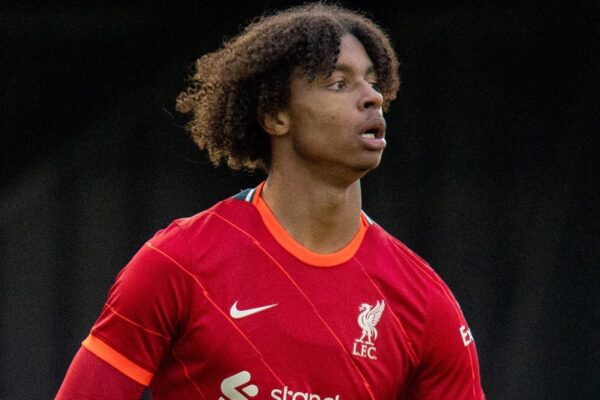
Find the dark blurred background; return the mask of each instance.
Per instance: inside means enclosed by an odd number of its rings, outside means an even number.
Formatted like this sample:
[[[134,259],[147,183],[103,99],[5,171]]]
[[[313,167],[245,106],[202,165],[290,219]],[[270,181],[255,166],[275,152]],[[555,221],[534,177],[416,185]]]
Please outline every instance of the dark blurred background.
[[[390,34],[401,62],[402,88],[388,115],[388,147],[381,167],[363,179],[364,209],[379,223],[430,262],[452,288],[469,321],[478,345],[483,383],[488,399],[598,399],[600,391],[600,295],[598,213],[599,54],[599,9],[596,1],[441,2],[408,0],[396,2],[347,1],[341,3],[367,12]],[[258,14],[299,1],[173,1],[154,6],[143,2],[4,2],[0,7],[0,399],[46,399],[54,396],[71,359],[99,313],[116,274],[145,241],[174,218],[191,215],[263,179],[209,166],[206,155],[197,151],[182,129],[185,119],[174,112],[174,98],[183,89],[194,58],[217,47]]]

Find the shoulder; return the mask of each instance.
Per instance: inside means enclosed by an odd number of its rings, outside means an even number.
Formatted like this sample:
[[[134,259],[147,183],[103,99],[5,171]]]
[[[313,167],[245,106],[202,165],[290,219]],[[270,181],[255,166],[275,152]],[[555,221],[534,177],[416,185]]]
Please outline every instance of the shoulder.
[[[365,237],[364,245],[357,254],[357,258],[368,260],[374,272],[378,271],[383,274],[387,275],[390,279],[400,279],[404,282],[403,287],[409,281],[412,287],[417,287],[421,292],[425,289],[441,293],[446,286],[443,281],[426,260],[419,255],[400,240],[392,235],[379,225],[374,222],[369,228]]]
[[[397,287],[401,287],[415,298],[429,314],[443,310],[447,313],[459,316],[461,315],[457,302],[449,287],[431,265],[423,258],[401,241],[386,231],[379,225],[373,224],[371,231],[372,236],[369,243],[371,256],[376,255],[382,272],[391,282],[395,282]]]
[[[146,242],[141,247],[120,272],[110,293],[119,293],[118,297],[129,298],[142,303],[151,298],[155,299],[159,297],[153,294],[165,294],[164,298],[174,298],[186,292],[194,283],[194,277],[205,263],[201,262],[207,254],[213,254],[223,248],[223,243],[231,236],[231,225],[249,218],[252,213],[252,205],[231,197],[216,204],[210,208],[192,216],[174,220],[166,227],[158,231]],[[169,295],[170,292],[176,292],[177,296]]]
[[[399,240],[391,235],[378,225],[373,225],[369,230],[368,243],[362,256],[365,265],[370,265],[369,273],[390,299],[394,299],[392,306],[407,330],[415,344],[420,362],[419,375],[416,379],[414,398],[438,398],[445,393],[457,393],[453,398],[480,398],[479,367],[473,336],[460,307],[452,292],[443,280],[426,261]]]
[[[255,207],[250,202],[244,201],[240,195],[248,191],[247,189],[239,194],[220,201],[211,207],[192,216],[174,220],[166,227],[157,231],[154,235],[146,244],[170,252],[184,256],[191,244],[196,248],[203,243],[208,243],[205,239],[225,234],[236,227],[245,227],[253,224],[258,217]]]
[[[166,226],[158,231],[141,246],[117,277],[117,282],[127,279],[132,280],[135,286],[138,279],[151,276],[156,282],[161,277],[173,274],[176,269],[188,269],[203,253],[210,252],[212,248],[224,242],[223,238],[231,236],[230,232],[234,225],[249,225],[247,219],[253,219],[256,212],[253,205],[239,200],[235,195],[216,203],[211,207],[194,215],[173,220]],[[136,277],[133,281],[132,277]]]
[[[428,333],[432,331],[431,321],[455,324],[457,333],[462,323],[462,315],[455,299],[447,285],[434,269],[421,257],[401,241],[390,234],[378,225],[374,224],[370,226],[369,230],[365,238],[365,244],[357,254],[357,259],[363,266],[370,277],[388,298],[396,300],[391,304],[395,311],[402,316],[418,347],[422,348],[424,341],[429,340]],[[433,330],[439,330],[435,326]]]
[[[215,216],[225,218],[243,218],[247,216],[250,210],[254,209],[251,203],[244,200],[244,194],[249,190],[245,190],[238,194],[218,202],[211,207],[196,214],[189,217],[178,218],[174,220],[165,228],[160,230],[155,234],[154,238],[162,236],[166,234],[173,234],[175,230],[180,234],[189,234],[196,230],[202,229],[213,222]]]

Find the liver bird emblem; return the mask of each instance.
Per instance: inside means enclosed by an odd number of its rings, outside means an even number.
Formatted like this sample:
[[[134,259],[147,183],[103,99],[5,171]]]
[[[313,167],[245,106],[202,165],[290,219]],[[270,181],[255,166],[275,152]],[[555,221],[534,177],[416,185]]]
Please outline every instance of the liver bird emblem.
[[[378,300],[374,307],[368,304],[364,303],[359,306],[359,311],[361,311],[358,317],[358,323],[362,330],[362,335],[357,341],[367,344],[373,344],[372,340],[376,340],[378,335],[376,327],[381,317],[385,307],[383,299],[380,303]]]

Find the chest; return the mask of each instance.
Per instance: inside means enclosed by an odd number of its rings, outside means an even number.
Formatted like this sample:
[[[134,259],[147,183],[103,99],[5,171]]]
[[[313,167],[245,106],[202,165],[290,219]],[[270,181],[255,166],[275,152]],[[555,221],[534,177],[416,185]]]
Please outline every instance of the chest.
[[[401,316],[403,306],[397,297],[386,295],[394,288],[382,288],[375,284],[362,265],[354,261],[332,268],[314,268],[301,263],[292,258],[278,257],[263,251],[241,249],[236,255],[206,257],[194,268],[198,281],[197,290],[191,299],[189,318],[182,323],[181,334],[173,344],[172,363],[186,366],[187,378],[195,383],[207,398],[256,398],[293,400],[302,399],[395,399],[401,391],[411,368],[411,350],[402,329]]]

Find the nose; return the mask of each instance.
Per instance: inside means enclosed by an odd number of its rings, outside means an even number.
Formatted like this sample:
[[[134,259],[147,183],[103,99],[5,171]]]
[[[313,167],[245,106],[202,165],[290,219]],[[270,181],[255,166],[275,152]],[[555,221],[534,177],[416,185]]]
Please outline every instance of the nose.
[[[377,91],[372,85],[365,81],[365,89],[359,102],[359,107],[361,110],[374,109],[378,110],[382,108],[383,98],[382,94]]]

